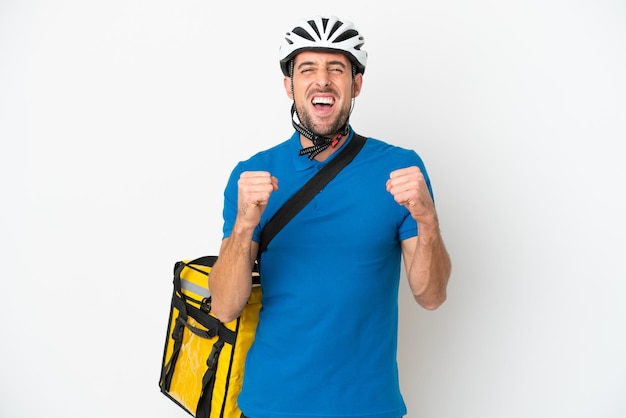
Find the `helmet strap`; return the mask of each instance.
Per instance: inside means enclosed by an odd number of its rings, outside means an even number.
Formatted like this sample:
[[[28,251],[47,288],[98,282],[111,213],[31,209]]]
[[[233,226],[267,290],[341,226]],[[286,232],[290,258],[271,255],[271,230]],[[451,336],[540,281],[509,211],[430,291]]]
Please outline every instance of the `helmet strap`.
[[[291,110],[292,124],[296,131],[313,142],[313,146],[304,148],[299,151],[299,156],[308,155],[309,160],[313,160],[317,155],[329,147],[334,148],[337,146],[341,138],[349,133],[349,122],[347,120],[339,134],[334,138],[327,137],[318,135],[313,132],[299,123],[299,117],[297,122],[296,120],[297,114],[295,102],[293,102]]]

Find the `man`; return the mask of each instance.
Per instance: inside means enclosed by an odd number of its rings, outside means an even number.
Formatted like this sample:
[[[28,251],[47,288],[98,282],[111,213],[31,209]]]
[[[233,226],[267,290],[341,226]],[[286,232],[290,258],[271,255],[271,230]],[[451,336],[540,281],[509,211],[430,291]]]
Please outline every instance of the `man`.
[[[416,153],[369,137],[361,151],[273,240],[259,258],[263,288],[263,304],[256,336],[246,361],[244,383],[238,402],[245,416],[252,418],[337,418],[342,417],[399,418],[407,412],[399,389],[397,363],[398,288],[402,258],[415,300],[426,309],[435,309],[444,302],[451,264],[439,230],[438,219],[431,196],[430,183],[422,161]],[[354,100],[361,91],[367,56],[362,48],[363,38],[351,23],[334,17],[317,17],[299,22],[288,34],[280,51],[285,91],[293,101],[292,121],[296,131],[290,139],[237,165],[225,190],[224,237],[217,262],[210,276],[213,313],[224,323],[238,317],[251,292],[251,272],[259,247],[260,231],[280,206],[352,139],[354,132],[348,122]]]

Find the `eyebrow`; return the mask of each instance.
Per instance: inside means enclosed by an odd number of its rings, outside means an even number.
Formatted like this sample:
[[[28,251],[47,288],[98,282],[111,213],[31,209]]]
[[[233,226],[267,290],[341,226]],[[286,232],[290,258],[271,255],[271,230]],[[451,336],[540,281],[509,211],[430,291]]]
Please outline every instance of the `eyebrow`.
[[[320,65],[316,62],[312,61],[304,61],[297,66],[297,70],[305,66],[316,66]],[[334,61],[330,61],[324,65],[331,66],[337,65],[342,67],[343,68],[347,68],[346,64],[341,61],[338,60]]]

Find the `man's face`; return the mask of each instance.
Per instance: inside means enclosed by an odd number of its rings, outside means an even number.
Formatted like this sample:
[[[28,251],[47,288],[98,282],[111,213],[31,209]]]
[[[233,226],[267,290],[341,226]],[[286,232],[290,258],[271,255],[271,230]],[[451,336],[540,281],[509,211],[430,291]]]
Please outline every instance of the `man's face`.
[[[294,100],[300,121],[303,126],[320,136],[332,136],[341,130],[349,115],[352,97],[356,97],[360,92],[362,81],[362,74],[357,74],[353,81],[351,64],[346,56],[340,53],[333,53],[304,51],[298,54],[294,60],[293,81],[293,95],[291,89],[291,81],[289,77],[285,77],[284,83],[288,96]]]

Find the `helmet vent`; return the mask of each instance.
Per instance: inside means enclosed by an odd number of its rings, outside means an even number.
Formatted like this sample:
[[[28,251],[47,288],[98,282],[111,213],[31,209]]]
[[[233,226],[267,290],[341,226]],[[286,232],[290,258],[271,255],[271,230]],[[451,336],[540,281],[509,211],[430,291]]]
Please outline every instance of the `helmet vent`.
[[[328,38],[331,38],[334,33],[343,25],[343,22],[339,21],[336,21],[333,27],[329,33]],[[325,19],[324,22],[325,25],[329,19]]]
[[[301,27],[297,27],[293,29],[292,32],[299,36],[304,38],[310,41],[314,41],[314,39],[306,30]]]
[[[336,38],[334,41],[336,43],[342,42],[342,41],[353,38],[353,37],[358,36],[358,32],[355,30],[347,30]]]
[[[315,32],[317,34],[318,38],[321,38],[319,29],[317,26],[316,22],[312,20],[309,20],[308,22],[309,24]]]

